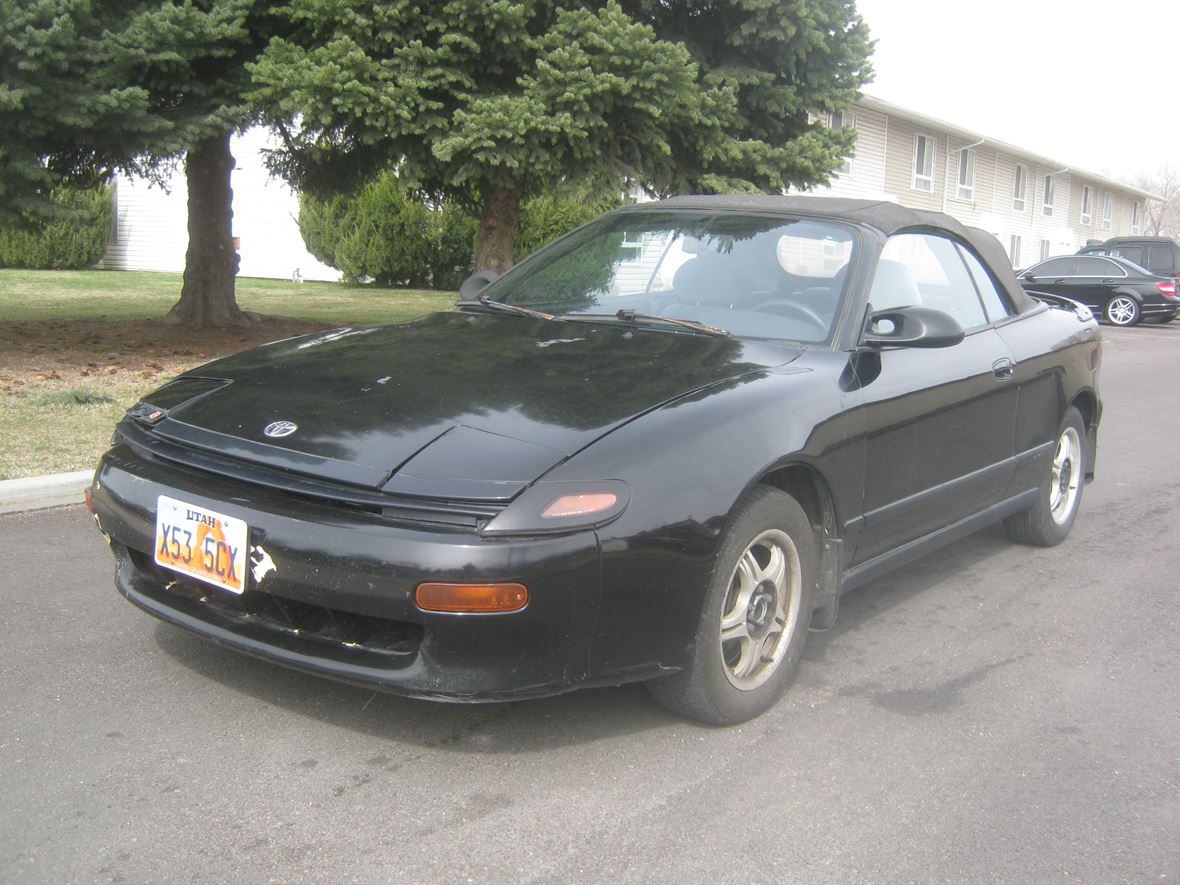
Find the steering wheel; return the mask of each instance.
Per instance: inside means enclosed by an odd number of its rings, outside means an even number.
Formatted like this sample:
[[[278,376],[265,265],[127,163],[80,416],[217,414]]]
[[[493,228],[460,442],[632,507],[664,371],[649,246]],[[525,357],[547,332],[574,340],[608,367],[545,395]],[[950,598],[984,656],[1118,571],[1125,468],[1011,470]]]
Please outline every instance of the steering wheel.
[[[772,299],[756,305],[752,308],[755,312],[767,312],[797,318],[813,325],[827,334],[829,323],[808,307],[794,300],[782,299]]]

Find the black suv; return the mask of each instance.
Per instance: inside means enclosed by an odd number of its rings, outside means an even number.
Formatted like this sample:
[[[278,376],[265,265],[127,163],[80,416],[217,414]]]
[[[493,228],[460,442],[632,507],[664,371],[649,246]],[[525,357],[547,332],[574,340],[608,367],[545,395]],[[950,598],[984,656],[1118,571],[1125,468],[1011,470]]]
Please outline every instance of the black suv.
[[[1077,254],[1092,254],[1111,255],[1123,258],[1158,275],[1172,277],[1180,276],[1180,242],[1166,237],[1126,236],[1108,239],[1102,243],[1086,246],[1079,250]]]

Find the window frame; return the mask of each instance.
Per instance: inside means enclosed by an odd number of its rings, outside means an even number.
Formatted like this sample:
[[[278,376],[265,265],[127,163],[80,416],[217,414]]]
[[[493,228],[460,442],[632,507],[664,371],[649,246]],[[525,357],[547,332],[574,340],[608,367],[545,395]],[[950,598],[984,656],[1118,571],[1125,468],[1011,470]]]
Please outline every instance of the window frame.
[[[915,132],[912,165],[912,174],[911,189],[927,193],[934,193],[934,177],[936,170],[936,158],[937,142],[935,138],[925,133]],[[929,147],[925,155],[929,161],[929,174],[920,174],[918,165],[919,151],[919,139]],[[924,182],[925,186],[919,186]]]
[[[1027,167],[1022,164],[1018,163],[1014,165],[1013,179],[1012,210],[1021,212],[1025,211],[1026,206],[1027,186]]]
[[[1042,202],[1042,215],[1045,217],[1053,217],[1055,208],[1055,178],[1054,173],[1049,173],[1043,177]]]
[[[1053,256],[1050,255],[1051,249],[1051,241],[1047,239],[1041,239],[1039,247],[1040,255],[1040,261],[1044,261]]]
[[[856,115],[851,111],[834,111],[826,114],[826,120],[829,129],[833,129],[847,127],[856,130]],[[832,174],[842,178],[850,177],[853,173],[853,164],[855,153],[843,158],[843,165]],[[841,120],[837,126],[837,118]]]
[[[1083,185],[1080,210],[1080,224],[1088,226],[1092,224],[1092,213],[1093,191],[1089,185]]]
[[[1010,246],[1009,253],[1010,260],[1013,268],[1019,267],[1022,255],[1022,235],[1018,234],[1011,234],[1009,245]]]
[[[974,149],[969,147],[959,149],[959,160],[958,181],[956,195],[958,200],[974,203],[976,171],[976,153]],[[969,172],[969,182],[964,182],[964,172]]]
[[[1139,220],[1140,218],[1139,201],[1132,201],[1131,208],[1131,235],[1139,235]]]
[[[1114,196],[1112,191],[1106,191],[1104,194],[1102,220],[1102,230],[1111,230],[1113,221]]]

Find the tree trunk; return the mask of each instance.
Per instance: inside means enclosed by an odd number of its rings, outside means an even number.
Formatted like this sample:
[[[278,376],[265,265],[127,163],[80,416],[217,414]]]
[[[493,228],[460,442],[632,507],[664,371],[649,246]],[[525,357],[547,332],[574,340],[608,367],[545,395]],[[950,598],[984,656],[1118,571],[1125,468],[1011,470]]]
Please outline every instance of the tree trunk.
[[[249,320],[236,303],[234,282],[240,261],[232,239],[232,201],[231,174],[235,161],[230,151],[230,135],[229,131],[199,142],[186,154],[185,169],[188,193],[188,243],[181,298],[165,317],[165,322],[196,327],[227,327],[249,324]]]
[[[521,182],[506,186],[497,186],[485,191],[480,223],[479,240],[475,257],[475,271],[490,270],[501,274],[512,267],[515,236],[524,195],[524,187]]]

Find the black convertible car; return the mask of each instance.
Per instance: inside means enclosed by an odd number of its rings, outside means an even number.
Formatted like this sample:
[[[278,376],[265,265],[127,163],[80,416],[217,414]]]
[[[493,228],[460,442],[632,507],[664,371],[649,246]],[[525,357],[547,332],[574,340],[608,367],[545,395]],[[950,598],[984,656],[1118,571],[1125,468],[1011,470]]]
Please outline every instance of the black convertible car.
[[[807,632],[832,625],[840,594],[940,545],[1001,519],[1019,541],[1051,546],[1067,537],[1093,466],[1101,407],[1097,389],[1101,342],[1090,312],[1064,299],[1033,300],[1020,288],[997,241],[946,216],[875,202],[795,197],[684,197],[611,212],[532,256],[499,279],[472,278],[454,310],[396,326],[348,328],[272,344],[203,366],[160,388],[128,412],[88,491],[92,509],[115,554],[118,590],[145,611],[241,651],[322,675],[415,696],[466,701],[520,698],[643,679],[668,708],[709,723],[738,723],[767,709],[792,678]]]

